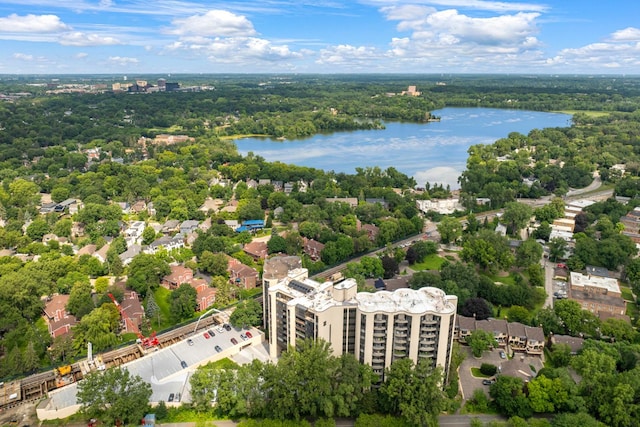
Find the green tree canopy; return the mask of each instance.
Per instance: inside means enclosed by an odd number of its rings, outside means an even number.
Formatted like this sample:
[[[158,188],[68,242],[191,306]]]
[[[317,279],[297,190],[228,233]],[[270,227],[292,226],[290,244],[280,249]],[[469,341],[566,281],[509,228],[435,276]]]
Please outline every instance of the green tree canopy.
[[[87,375],[78,385],[77,399],[81,406],[82,413],[88,418],[95,418],[107,425],[114,425],[118,424],[133,425],[138,424],[147,412],[150,398],[152,394],[151,386],[140,377],[131,375],[127,369],[117,368],[112,368],[107,370]]]

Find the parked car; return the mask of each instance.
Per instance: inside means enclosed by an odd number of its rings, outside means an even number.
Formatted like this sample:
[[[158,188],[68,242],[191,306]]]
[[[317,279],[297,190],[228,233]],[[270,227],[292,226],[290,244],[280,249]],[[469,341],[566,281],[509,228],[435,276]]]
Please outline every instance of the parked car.
[[[218,353],[222,351],[222,349],[218,344],[217,346],[216,344],[215,349]]]
[[[211,336],[207,333],[209,332],[205,332],[203,335],[205,339],[209,339],[210,337]]]
[[[174,398],[174,393],[171,393],[168,398],[168,402],[173,402]]]
[[[218,326],[216,330],[220,333],[224,333],[225,330],[221,324],[220,326]]]
[[[505,353],[504,351],[500,351],[499,354],[499,355],[501,359],[505,359],[507,358]]]
[[[238,343],[238,342],[235,338],[231,338],[231,340],[230,340],[232,344],[237,345]]]
[[[183,360],[180,362],[183,369],[187,368],[188,367],[187,363]]]
[[[485,385],[491,385],[495,382],[492,380],[484,379],[483,381],[482,379],[482,384]]]
[[[211,329],[210,329],[206,332],[212,337],[216,336],[215,335],[214,331]]]
[[[232,328],[231,327],[229,324],[225,323],[224,326],[223,326],[226,331],[231,331]]]
[[[242,340],[247,340],[247,336],[245,334],[241,334],[240,336]]]
[[[175,401],[180,402],[181,398],[181,393],[177,392],[179,393],[176,393],[175,397]]]
[[[189,338],[188,340],[187,338],[187,343],[191,346],[195,345],[194,344],[193,340]]]
[[[248,331],[244,334],[249,338],[252,338],[252,334]]]

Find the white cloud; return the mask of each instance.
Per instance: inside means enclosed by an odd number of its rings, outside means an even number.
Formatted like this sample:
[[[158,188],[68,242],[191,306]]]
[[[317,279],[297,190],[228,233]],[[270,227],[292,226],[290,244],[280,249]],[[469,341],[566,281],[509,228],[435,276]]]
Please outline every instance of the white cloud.
[[[59,41],[61,45],[78,46],[96,46],[111,45],[122,44],[119,40],[113,37],[96,34],[90,34],[82,32],[69,32],[71,33],[66,33],[61,36]]]
[[[611,38],[612,41],[640,41],[640,29],[632,27],[629,27],[624,29],[616,31],[617,32],[612,33]]]
[[[423,186],[428,182],[432,184],[441,184],[445,186],[449,185],[451,189],[456,189],[460,188],[458,181],[458,179],[464,169],[463,165],[459,170],[448,166],[441,166],[415,172],[414,177],[419,186]]]
[[[139,60],[136,58],[128,57],[112,56],[108,58],[110,62],[117,63],[115,64],[122,65],[130,65],[139,63]]]
[[[475,18],[460,14],[455,10],[446,10],[433,13],[426,20],[427,28],[439,34],[443,34],[455,37],[465,41],[483,44],[490,44],[501,43],[516,44],[524,38],[529,37],[536,32],[535,19],[540,15],[536,13],[518,13],[514,15],[507,15],[485,18]]]
[[[14,13],[6,17],[0,17],[0,27],[2,32],[15,33],[51,33],[70,30],[70,27],[61,21],[59,17],[55,15],[35,15],[31,14],[23,16],[20,16]]]
[[[21,53],[15,53],[11,56],[15,59],[21,60],[24,61],[31,61],[34,59],[33,55]]]
[[[202,55],[213,61],[224,63],[244,63],[257,60],[270,62],[302,57],[302,53],[291,51],[287,45],[275,45],[269,41],[264,39],[252,37],[207,38],[199,37],[185,37],[168,45],[166,48],[170,50],[184,50],[195,54]]]
[[[339,45],[320,50],[317,63],[322,64],[331,64],[335,65],[344,64],[352,64],[379,60],[383,54],[373,47],[345,45]]]
[[[257,34],[252,23],[244,16],[235,14],[225,10],[211,10],[201,15],[194,15],[186,18],[176,19],[171,22],[175,27],[167,32],[171,34],[182,35],[194,35],[220,37],[245,37]]]
[[[79,52],[81,53],[77,53],[74,57],[77,59],[83,59],[89,56],[89,54],[85,52]]]

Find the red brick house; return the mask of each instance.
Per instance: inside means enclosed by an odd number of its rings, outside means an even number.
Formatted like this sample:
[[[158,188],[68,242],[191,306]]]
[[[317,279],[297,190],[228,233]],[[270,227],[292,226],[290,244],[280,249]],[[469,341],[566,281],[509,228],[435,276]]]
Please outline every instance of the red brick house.
[[[208,287],[202,291],[198,293],[197,297],[198,309],[199,311],[203,311],[207,309],[214,304],[215,300],[216,292],[216,288]]]
[[[50,335],[54,338],[64,335],[70,332],[72,327],[77,323],[77,319],[66,311],[66,306],[69,299],[69,295],[56,295],[46,302],[44,309],[44,315]]]
[[[171,273],[168,275],[162,278],[161,285],[162,286],[170,290],[177,289],[182,283],[187,283],[193,279],[193,271],[186,267],[179,265],[171,266]]]
[[[252,257],[256,260],[262,259],[266,259],[268,252],[267,243],[260,241],[252,241],[244,246],[243,251]]]
[[[303,252],[309,256],[314,262],[320,259],[322,250],[323,250],[325,245],[313,239],[306,239],[306,237],[303,241]]]
[[[361,230],[365,231],[367,234],[368,239],[373,242],[375,241],[379,233],[379,227],[373,224],[365,224],[361,226]]]
[[[257,287],[258,273],[255,269],[243,264],[238,260],[234,258],[229,258],[228,270],[230,278],[230,282],[245,289],[251,289]]]
[[[123,311],[130,320],[140,329],[143,320],[145,316],[144,310],[136,292],[127,290],[124,294],[124,297],[120,305]],[[134,330],[130,330],[129,323],[124,321],[124,332],[135,332]]]

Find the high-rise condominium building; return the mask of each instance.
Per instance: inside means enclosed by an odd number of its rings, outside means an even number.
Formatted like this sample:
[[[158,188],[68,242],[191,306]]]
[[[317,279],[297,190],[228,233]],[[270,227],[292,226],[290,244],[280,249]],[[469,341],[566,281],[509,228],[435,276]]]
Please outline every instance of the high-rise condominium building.
[[[421,359],[429,359],[434,366],[442,366],[447,372],[450,362],[456,312],[457,296],[447,295],[440,289],[428,287],[417,290],[399,289],[393,292],[381,291],[375,293],[357,292],[356,280],[350,279],[335,283],[329,281],[322,283],[309,279],[306,269],[298,268],[289,272],[288,276],[268,289],[268,328],[270,355],[275,358],[290,345],[295,346],[298,340],[307,338],[322,339],[330,343],[334,354],[353,353],[360,362],[369,364],[382,379],[385,371],[396,359],[410,358],[416,363]]]

